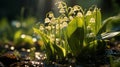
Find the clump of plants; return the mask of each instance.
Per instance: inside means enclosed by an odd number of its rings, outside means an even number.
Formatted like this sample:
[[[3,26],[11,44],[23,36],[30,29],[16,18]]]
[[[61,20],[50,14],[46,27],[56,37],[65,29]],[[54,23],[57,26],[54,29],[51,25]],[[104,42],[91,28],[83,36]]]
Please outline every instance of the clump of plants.
[[[59,11],[60,15],[56,17],[52,11],[46,14],[46,17],[43,24],[42,22],[39,27],[40,28],[33,28],[34,32],[38,34],[40,38],[43,42],[42,49],[45,51],[47,58],[48,61],[60,64],[80,64],[84,65],[89,64],[97,64],[97,65],[106,63],[105,62],[105,50],[110,38],[120,34],[120,32],[115,30],[113,30],[114,25],[113,27],[114,22],[109,22],[107,21],[108,19],[103,22],[105,23],[102,23],[101,18],[101,13],[100,9],[95,6],[90,7],[88,10],[84,10],[81,6],[77,5],[76,5],[72,7],[68,7],[66,3],[62,2],[58,2],[57,4]],[[104,62],[104,63],[100,63],[103,62]]]

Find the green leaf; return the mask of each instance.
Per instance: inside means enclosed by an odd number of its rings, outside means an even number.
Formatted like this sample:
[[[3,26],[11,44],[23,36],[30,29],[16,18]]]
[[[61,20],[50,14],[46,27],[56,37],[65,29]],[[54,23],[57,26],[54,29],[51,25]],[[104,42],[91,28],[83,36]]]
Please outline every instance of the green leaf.
[[[68,24],[67,31],[68,38],[67,41],[68,39],[68,44],[73,54],[76,56],[79,54],[81,49],[79,49],[83,47],[84,36],[84,32],[83,19],[78,17],[76,17]]]
[[[103,40],[104,39],[111,38],[116,36],[120,34],[120,30],[119,32],[115,32],[105,33],[101,34]]]
[[[78,27],[83,27],[83,20],[81,18],[77,17],[76,17],[70,22],[69,23],[67,29],[67,34],[69,38],[75,31]]]
[[[102,22],[101,21],[101,14],[100,9],[96,8],[95,8],[93,13],[95,20],[95,34],[97,34],[97,33],[101,27]]]
[[[46,45],[47,42],[48,43],[49,38],[48,37],[45,33],[41,32],[39,29],[35,28],[33,28],[34,32],[40,36],[41,38],[42,36],[42,38]]]
[[[41,32],[39,29],[33,28],[34,32],[40,36],[41,36],[44,43],[45,48],[48,59],[51,59],[55,54],[54,53],[54,49],[53,45],[50,41],[50,40],[45,33]]]
[[[49,42],[48,42],[45,47],[46,55],[47,53],[47,58],[50,59],[53,57],[55,57],[55,53],[54,49],[53,44],[52,44]]]
[[[94,53],[98,51],[99,52],[104,51],[106,44],[107,40],[95,40],[89,43],[89,48],[88,49],[90,53]]]
[[[59,45],[55,45],[54,43],[53,47],[55,48],[56,52],[59,57],[65,57],[66,55],[66,50],[62,47]]]
[[[98,35],[99,35],[105,32],[111,32],[120,31],[120,17],[119,19],[120,16],[113,16],[115,17],[111,17],[107,19],[106,18],[103,22],[103,25],[102,26],[97,34]]]

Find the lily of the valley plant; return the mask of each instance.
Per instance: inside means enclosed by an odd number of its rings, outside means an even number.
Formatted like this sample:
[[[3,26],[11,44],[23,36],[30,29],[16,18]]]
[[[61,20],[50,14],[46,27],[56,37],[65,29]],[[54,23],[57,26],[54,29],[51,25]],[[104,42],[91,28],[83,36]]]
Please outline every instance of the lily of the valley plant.
[[[44,23],[41,23],[39,28],[33,28],[35,33],[37,33],[41,38],[44,43],[44,45],[42,46],[45,50],[47,57],[50,60],[57,59],[61,59],[68,56],[68,54],[70,54],[76,58],[85,55],[89,55],[93,54],[94,55],[96,51],[100,49],[104,49],[104,47],[106,44],[106,38],[113,37],[119,34],[120,32],[114,31],[111,30],[113,26],[112,27],[112,22],[107,22],[110,20],[108,19],[103,23],[102,24],[101,18],[101,14],[100,9],[99,9],[95,6],[92,7],[87,10],[88,11],[83,10],[81,6],[77,5],[73,6],[74,7],[69,7],[63,2],[59,2],[57,3],[60,15],[57,17],[55,17],[53,12],[49,12],[46,16]],[[109,35],[111,35],[112,33],[112,36]],[[108,35],[106,35],[107,33]]]

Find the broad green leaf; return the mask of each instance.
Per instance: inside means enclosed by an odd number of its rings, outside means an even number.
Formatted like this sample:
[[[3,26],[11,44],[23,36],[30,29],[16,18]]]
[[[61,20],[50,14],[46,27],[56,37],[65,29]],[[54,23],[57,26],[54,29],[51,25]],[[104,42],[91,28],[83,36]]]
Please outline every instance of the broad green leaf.
[[[120,16],[113,16],[115,17],[111,17],[103,21],[103,25],[102,26],[97,34],[98,35],[99,35],[105,32],[111,32],[120,31],[120,17],[119,19]]]
[[[69,23],[67,29],[67,34],[69,38],[77,28],[77,22],[76,24],[77,20],[75,18],[70,22]]]
[[[78,27],[83,27],[83,20],[81,18],[77,17],[76,17],[70,22],[69,23],[67,29],[67,34],[69,38],[75,31]]]
[[[83,27],[84,23],[83,20],[83,18],[76,17],[78,27]]]
[[[101,14],[100,9],[96,8],[95,8],[93,13],[95,20],[95,34],[97,34],[97,32],[98,32],[100,28],[102,23],[101,20]]]
[[[84,25],[83,20],[83,19],[76,17],[72,20],[74,21],[72,21],[68,24],[67,31],[68,39],[68,43],[72,52],[75,56],[79,54],[81,49],[79,49],[83,47],[84,35],[84,28],[83,23]]]

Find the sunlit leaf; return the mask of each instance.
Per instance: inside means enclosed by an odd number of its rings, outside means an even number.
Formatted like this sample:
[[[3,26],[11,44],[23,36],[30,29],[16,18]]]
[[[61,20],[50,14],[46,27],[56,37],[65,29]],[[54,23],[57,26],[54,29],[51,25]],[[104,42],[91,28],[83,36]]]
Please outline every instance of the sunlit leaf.
[[[101,34],[103,40],[104,39],[111,38],[116,36],[120,34],[120,32],[111,32],[109,33],[105,33]]]
[[[49,38],[48,37],[47,35],[42,32],[38,29],[37,28],[33,28],[34,32],[40,36],[41,38],[42,36],[42,40],[43,39],[45,43],[47,43]]]
[[[80,49],[83,45],[84,35],[84,28],[83,24],[84,24],[82,19],[78,17],[76,17],[68,24],[67,31],[68,39],[68,43],[71,49],[71,50],[75,56],[76,55],[79,54],[80,50]]]
[[[40,31],[39,29],[33,28],[34,32],[40,36],[41,36],[42,40],[43,40],[46,52],[46,53],[48,57],[49,60],[53,55],[54,57],[54,49],[53,45],[50,41],[47,35]]]

